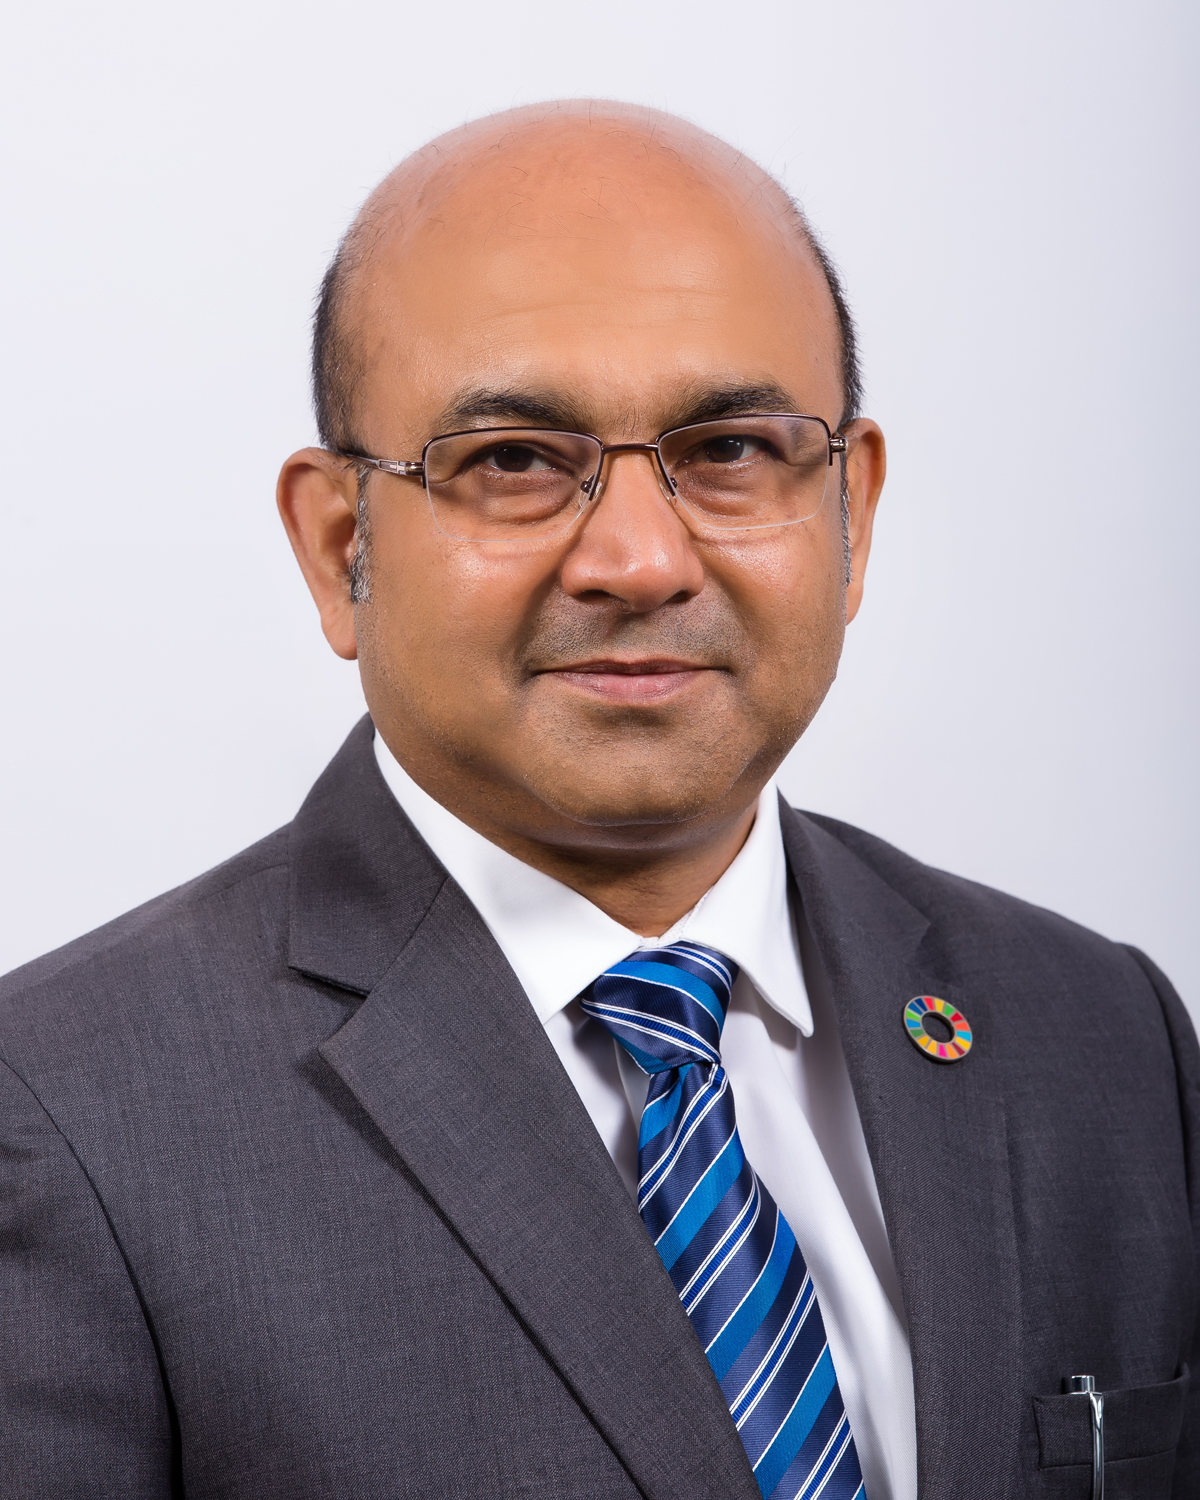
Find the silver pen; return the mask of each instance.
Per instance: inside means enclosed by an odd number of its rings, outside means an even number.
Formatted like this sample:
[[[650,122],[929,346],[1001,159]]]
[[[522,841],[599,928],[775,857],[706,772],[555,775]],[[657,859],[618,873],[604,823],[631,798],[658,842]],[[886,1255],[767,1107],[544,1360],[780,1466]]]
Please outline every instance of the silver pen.
[[[1093,1444],[1092,1461],[1092,1481],[1091,1500],[1104,1500],[1104,1396],[1096,1390],[1094,1377],[1090,1375],[1077,1375],[1064,1378],[1064,1393],[1087,1395],[1090,1405]]]

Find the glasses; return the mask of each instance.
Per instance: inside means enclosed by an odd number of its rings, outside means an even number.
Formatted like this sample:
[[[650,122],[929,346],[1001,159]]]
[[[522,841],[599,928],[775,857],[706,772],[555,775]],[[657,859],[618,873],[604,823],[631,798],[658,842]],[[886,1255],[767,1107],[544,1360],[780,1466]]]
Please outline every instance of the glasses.
[[[818,417],[794,414],[762,414],[691,424],[663,433],[655,443],[605,444],[591,434],[523,427],[477,429],[434,437],[425,445],[419,462],[384,459],[344,451],[337,455],[388,474],[422,481],[438,529],[448,536],[479,542],[534,541],[564,533],[602,494],[606,456],[627,453],[651,454],[663,495],[703,530],[746,531],[798,524],[818,514],[831,487],[834,455],[845,455],[848,441]]]

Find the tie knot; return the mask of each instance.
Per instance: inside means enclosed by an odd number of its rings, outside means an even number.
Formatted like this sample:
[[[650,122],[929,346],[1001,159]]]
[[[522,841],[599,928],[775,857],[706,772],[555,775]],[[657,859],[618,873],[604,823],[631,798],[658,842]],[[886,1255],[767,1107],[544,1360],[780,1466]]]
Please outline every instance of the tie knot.
[[[602,1022],[648,1075],[696,1063],[719,1063],[721,1032],[738,968],[720,952],[697,943],[679,942],[664,948],[643,950],[612,966],[593,983],[580,1001],[584,1011]]]

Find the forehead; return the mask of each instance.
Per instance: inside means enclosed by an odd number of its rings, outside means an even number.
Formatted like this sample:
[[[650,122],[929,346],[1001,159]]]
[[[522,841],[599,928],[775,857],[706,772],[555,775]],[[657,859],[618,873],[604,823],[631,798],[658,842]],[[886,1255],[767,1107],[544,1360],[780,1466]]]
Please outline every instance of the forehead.
[[[620,122],[563,128],[554,139],[544,130],[511,133],[483,147],[471,143],[397,174],[378,208],[378,233],[361,269],[354,323],[363,361],[365,406],[430,414],[462,388],[492,385],[560,390],[609,421],[650,421],[686,387],[743,382],[782,385],[802,407],[836,420],[840,398],[840,347],[832,303],[816,262],[786,211],[786,201],[765,175],[694,143],[651,137]]]

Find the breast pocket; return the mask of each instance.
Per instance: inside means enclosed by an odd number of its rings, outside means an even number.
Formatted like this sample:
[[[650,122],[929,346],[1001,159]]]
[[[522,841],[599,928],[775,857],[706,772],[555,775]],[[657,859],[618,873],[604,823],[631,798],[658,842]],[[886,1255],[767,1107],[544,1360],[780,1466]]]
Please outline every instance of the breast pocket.
[[[1190,1377],[1186,1366],[1175,1380],[1154,1386],[1104,1391],[1105,1500],[1169,1500],[1176,1447],[1179,1440]],[[1090,1402],[1080,1394],[1033,1397],[1040,1449],[1039,1466],[1047,1482],[1046,1493],[1060,1500],[1087,1500],[1091,1493],[1093,1440]]]

